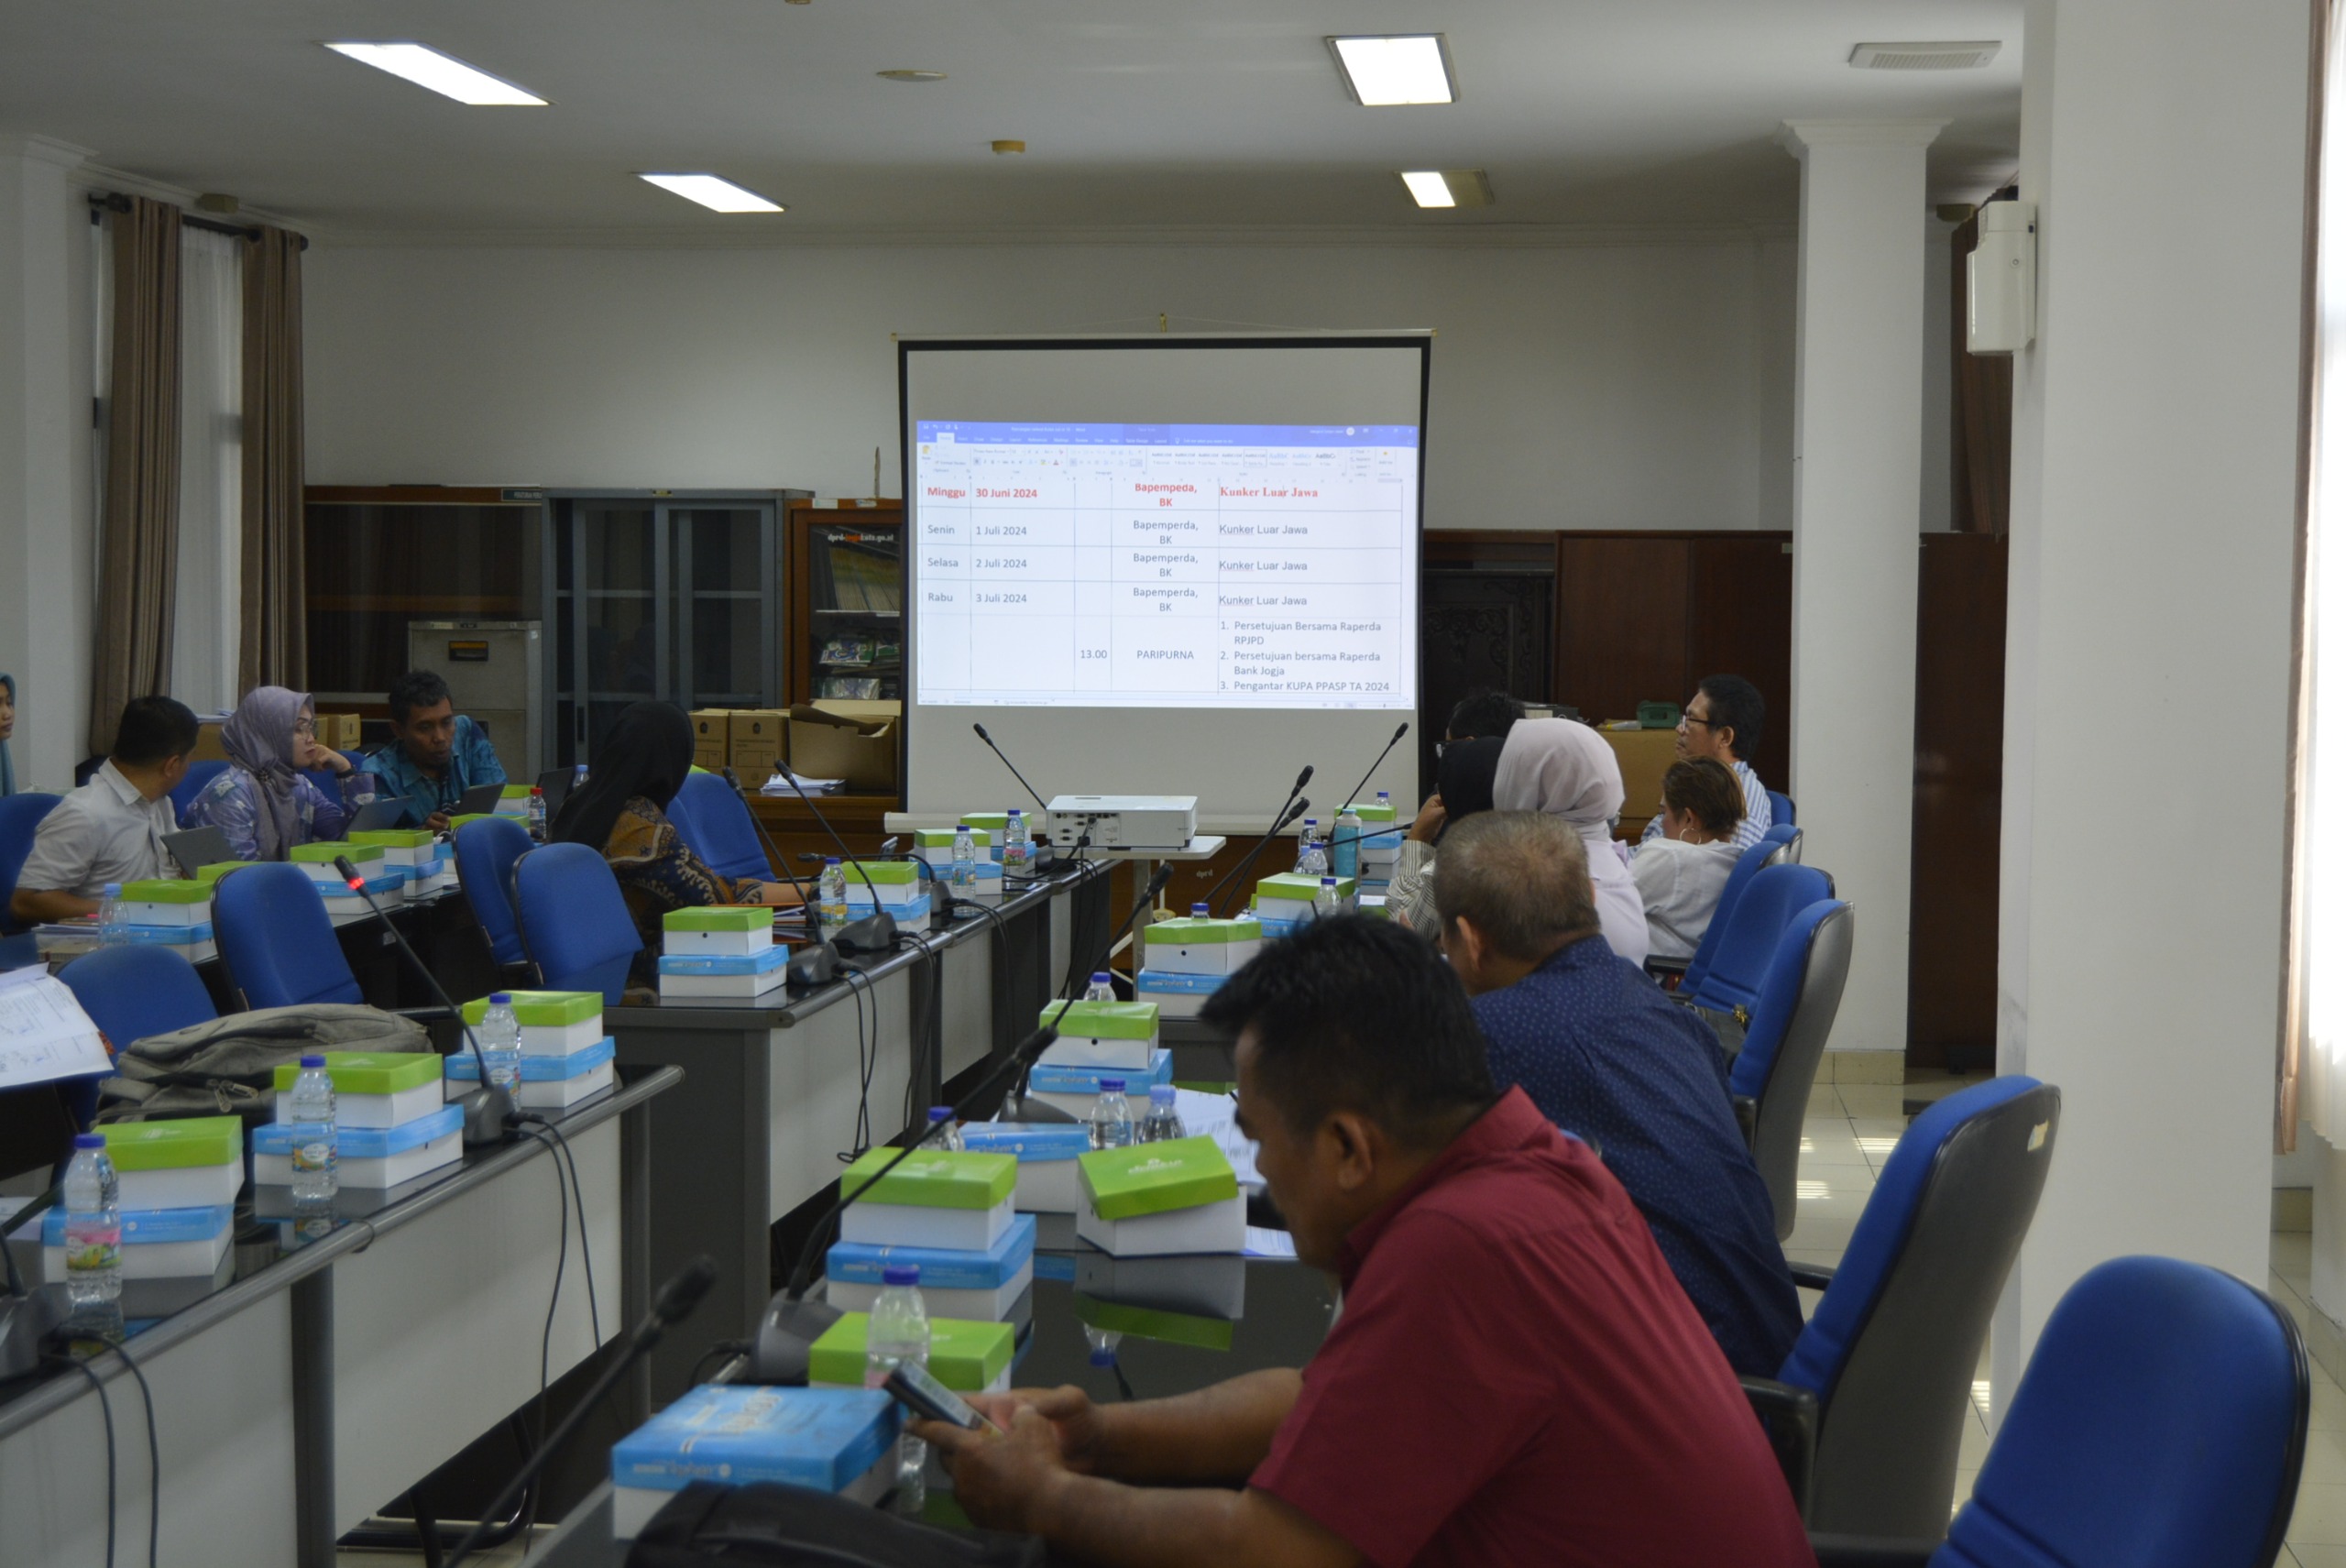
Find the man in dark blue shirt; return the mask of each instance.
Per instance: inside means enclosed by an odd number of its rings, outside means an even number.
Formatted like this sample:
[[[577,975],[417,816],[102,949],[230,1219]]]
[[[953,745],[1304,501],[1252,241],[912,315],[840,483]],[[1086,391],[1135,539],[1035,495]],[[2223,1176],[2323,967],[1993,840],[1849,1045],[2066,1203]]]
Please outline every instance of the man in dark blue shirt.
[[[1560,819],[1535,813],[1486,813],[1459,824],[1444,839],[1434,885],[1444,949],[1469,993],[1486,1040],[1495,1086],[1520,1085],[1551,1121],[1594,1144],[1647,1219],[1662,1254],[1738,1373],[1775,1376],[1803,1324],[1799,1301],[1775,1232],[1771,1202],[1732,1112],[1722,1050],[1708,1025],[1665,996],[1638,968],[1614,954],[1601,936],[1584,850],[1576,833]]]

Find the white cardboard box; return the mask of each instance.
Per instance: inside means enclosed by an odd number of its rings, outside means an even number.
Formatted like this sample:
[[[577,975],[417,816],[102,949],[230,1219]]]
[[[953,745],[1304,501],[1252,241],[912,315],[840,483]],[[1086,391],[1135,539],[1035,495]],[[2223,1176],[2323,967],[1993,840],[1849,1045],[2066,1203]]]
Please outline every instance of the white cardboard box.
[[[181,1209],[233,1204],[245,1181],[242,1158],[217,1165],[118,1172],[118,1208],[126,1211]]]
[[[1240,1253],[1244,1249],[1245,1234],[1245,1195],[1243,1190],[1230,1199],[1205,1205],[1114,1221],[1102,1220],[1087,1205],[1077,1212],[1078,1236],[1120,1258],[1179,1254]]]
[[[1005,1321],[1014,1304],[1033,1281],[1032,1257],[997,1288],[920,1287],[923,1302],[930,1316],[981,1322],[997,1322]],[[869,1312],[884,1286],[826,1278],[826,1300],[843,1310]]]
[[[925,1247],[977,1252],[990,1251],[1014,1222],[1014,1196],[987,1210],[963,1210],[861,1201],[850,1204],[841,1214],[841,1240],[876,1245]]]

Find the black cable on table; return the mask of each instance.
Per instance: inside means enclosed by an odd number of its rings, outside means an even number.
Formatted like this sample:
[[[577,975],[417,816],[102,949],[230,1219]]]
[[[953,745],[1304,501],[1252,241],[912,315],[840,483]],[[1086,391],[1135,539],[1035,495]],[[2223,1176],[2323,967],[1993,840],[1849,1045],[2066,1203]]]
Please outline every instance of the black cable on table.
[[[148,1433],[150,1464],[149,1568],[156,1568],[159,1544],[159,1446],[151,1389],[138,1364],[128,1353],[126,1344],[116,1344],[112,1348],[129,1369],[138,1384],[144,1404]]]
[[[577,1198],[577,1231],[581,1241],[582,1261],[587,1291],[594,1346],[599,1350],[603,1343],[599,1323],[599,1313],[584,1201],[584,1189],[576,1162],[575,1152],[559,1127],[552,1119],[532,1113],[521,1119],[551,1135],[559,1148],[559,1158],[568,1165],[570,1187]]]
[[[558,1153],[547,1140],[543,1126],[525,1124],[522,1130],[546,1145],[556,1182],[559,1206],[557,1266],[547,1316],[542,1332],[540,1387],[535,1403],[535,1421],[532,1448],[543,1444],[546,1430],[546,1408],[550,1380],[550,1343],[566,1266],[570,1205],[567,1182]],[[517,1533],[525,1535],[535,1524],[541,1492],[533,1481],[530,1492],[526,1512]]]

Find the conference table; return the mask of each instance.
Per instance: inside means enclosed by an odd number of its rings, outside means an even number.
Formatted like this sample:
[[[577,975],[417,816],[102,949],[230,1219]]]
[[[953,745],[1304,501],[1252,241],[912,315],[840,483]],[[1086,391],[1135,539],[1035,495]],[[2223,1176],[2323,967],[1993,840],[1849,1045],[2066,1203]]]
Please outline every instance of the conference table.
[[[331,1568],[338,1539],[537,1396],[542,1335],[546,1335],[554,1378],[599,1353],[644,1316],[656,1278],[649,1263],[652,1111],[682,1080],[674,1068],[623,1069],[613,1091],[545,1118],[567,1141],[577,1168],[559,1299],[553,1291],[560,1252],[554,1151],[542,1137],[466,1153],[461,1162],[388,1190],[344,1190],[327,1214],[296,1215],[288,1190],[247,1187],[238,1200],[236,1236],[217,1275],[192,1288],[125,1283],[126,1346],[152,1389],[164,1549],[174,1561]],[[83,1376],[55,1368],[0,1387],[0,1567],[94,1568],[106,1559],[107,1440],[100,1400]],[[137,1561],[148,1529],[148,1414],[124,1358],[108,1353],[89,1360],[112,1410],[116,1561]],[[619,1391],[629,1416],[652,1409],[648,1379],[640,1372]],[[591,1307],[581,1240],[594,1263]]]

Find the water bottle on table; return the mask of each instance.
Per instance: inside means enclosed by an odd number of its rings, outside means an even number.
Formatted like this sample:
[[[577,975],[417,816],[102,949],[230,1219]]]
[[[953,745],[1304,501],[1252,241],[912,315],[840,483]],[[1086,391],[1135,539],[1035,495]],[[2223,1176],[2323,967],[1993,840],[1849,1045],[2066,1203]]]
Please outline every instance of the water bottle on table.
[[[967,899],[974,894],[976,854],[972,828],[968,822],[957,824],[951,852],[950,887],[954,897]]]
[[[961,1152],[966,1148],[959,1124],[954,1118],[952,1106],[932,1106],[928,1113],[929,1128],[922,1141],[924,1146],[952,1152]]]
[[[1320,834],[1316,818],[1306,817],[1299,843],[1299,857],[1296,868],[1296,874],[1312,877],[1325,876],[1330,870],[1326,849]]]
[[[322,1054],[312,1053],[300,1058],[300,1070],[287,1096],[284,1118],[291,1133],[291,1192],[297,1205],[317,1206],[330,1203],[338,1190],[338,1136],[336,1122],[336,1094]]]
[[[1354,877],[1358,875],[1360,841],[1363,829],[1363,820],[1351,804],[1345,804],[1336,819],[1332,851],[1331,870],[1339,877]]]
[[[1185,1137],[1186,1132],[1178,1112],[1176,1087],[1170,1083],[1152,1084],[1148,1110],[1136,1133],[1137,1141],[1143,1143],[1168,1141]]]
[[[121,1288],[120,1255],[122,1228],[117,1176],[100,1134],[78,1134],[62,1184],[64,1245],[69,1303],[75,1313],[110,1306],[118,1300]]]
[[[817,900],[818,917],[824,927],[835,932],[848,923],[849,916],[846,877],[840,858],[826,857],[818,881]]]
[[[1019,808],[1008,808],[1002,862],[1005,884],[1013,878],[1025,878],[1032,873],[1032,844],[1030,832]]]
[[[1312,918],[1316,920],[1341,914],[1343,907],[1338,893],[1336,878],[1332,875],[1322,875],[1312,903]]]
[[[1111,974],[1107,971],[1094,971],[1091,976],[1081,1000],[1089,1002],[1113,1002],[1116,1000]]]
[[[476,1036],[489,1083],[505,1089],[518,1110],[521,1083],[521,1028],[508,992],[493,992]]]
[[[1126,1080],[1121,1077],[1102,1080],[1101,1093],[1089,1116],[1090,1143],[1094,1150],[1130,1146],[1135,1141],[1133,1122],[1125,1093]]]
[[[883,1388],[889,1374],[907,1363],[926,1369],[930,1344],[928,1319],[918,1286],[919,1271],[917,1265],[892,1264],[883,1267],[883,1288],[874,1299],[867,1321],[865,1387]],[[926,1444],[907,1433],[899,1439],[895,1506],[899,1512],[917,1514],[925,1504]]]
[[[103,889],[97,921],[99,939],[102,946],[112,947],[125,944],[128,939],[126,926],[121,912],[121,883],[105,883]]]
[[[546,805],[543,789],[532,785],[528,801],[527,828],[533,841],[543,843],[547,840],[547,817]]]

